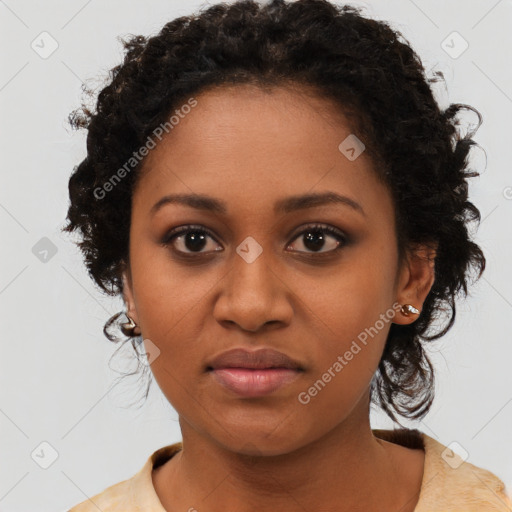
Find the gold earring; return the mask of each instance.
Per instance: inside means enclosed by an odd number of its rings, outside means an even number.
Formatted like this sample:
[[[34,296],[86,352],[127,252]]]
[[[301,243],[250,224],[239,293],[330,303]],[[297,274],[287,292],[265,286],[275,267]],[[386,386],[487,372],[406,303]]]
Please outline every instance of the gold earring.
[[[123,333],[127,336],[134,336],[140,334],[140,329],[130,316],[126,313],[125,312],[125,316],[129,319],[129,323],[122,323],[121,325],[121,329]],[[139,331],[137,334],[134,329],[138,329]]]
[[[400,312],[405,316],[410,316],[410,314],[419,314],[419,310],[410,304],[406,304],[401,307]]]

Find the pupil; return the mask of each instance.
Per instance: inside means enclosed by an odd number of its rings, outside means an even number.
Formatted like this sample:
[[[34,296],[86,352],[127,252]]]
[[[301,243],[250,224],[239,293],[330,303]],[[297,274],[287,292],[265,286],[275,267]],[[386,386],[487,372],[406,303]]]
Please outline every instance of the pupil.
[[[200,233],[189,233],[186,235],[185,244],[188,250],[196,250],[200,251],[204,247],[205,243],[205,235]]]
[[[324,240],[322,232],[318,230],[314,231],[310,231],[305,235],[306,241],[304,245],[309,249],[316,250],[322,248]]]

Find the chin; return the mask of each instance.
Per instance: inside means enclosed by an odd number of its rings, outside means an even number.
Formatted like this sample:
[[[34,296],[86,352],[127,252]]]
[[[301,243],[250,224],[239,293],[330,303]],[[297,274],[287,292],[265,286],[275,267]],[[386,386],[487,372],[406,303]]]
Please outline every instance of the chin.
[[[269,423],[264,427],[258,429],[254,423],[243,425],[230,425],[218,432],[221,437],[216,437],[216,441],[225,449],[242,455],[253,456],[277,456],[286,454],[294,451],[307,444],[307,440],[301,437],[300,432],[293,428],[289,428],[269,427]],[[231,433],[231,436],[227,435],[227,431]]]

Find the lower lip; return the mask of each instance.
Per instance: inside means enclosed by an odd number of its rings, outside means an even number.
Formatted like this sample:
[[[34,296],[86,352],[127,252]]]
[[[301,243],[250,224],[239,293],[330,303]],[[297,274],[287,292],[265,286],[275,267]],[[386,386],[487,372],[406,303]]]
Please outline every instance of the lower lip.
[[[211,371],[212,374],[221,385],[240,395],[248,397],[257,397],[269,394],[291,382],[301,373],[297,370],[283,368],[261,369],[233,368],[219,368]]]

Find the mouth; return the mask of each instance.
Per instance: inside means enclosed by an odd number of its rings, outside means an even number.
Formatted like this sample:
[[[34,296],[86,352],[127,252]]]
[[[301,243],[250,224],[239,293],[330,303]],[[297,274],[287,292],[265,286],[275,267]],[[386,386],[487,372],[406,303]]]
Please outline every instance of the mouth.
[[[247,397],[254,397],[265,396],[290,383],[302,373],[298,370],[283,368],[252,369],[246,368],[217,368],[210,371],[217,382],[226,388],[239,395]]]
[[[237,395],[247,397],[258,397],[267,395],[287,385],[299,377],[305,371],[300,364],[284,354],[272,349],[260,349],[253,352],[240,348],[224,352],[210,362],[206,370],[215,380],[219,384]]]

